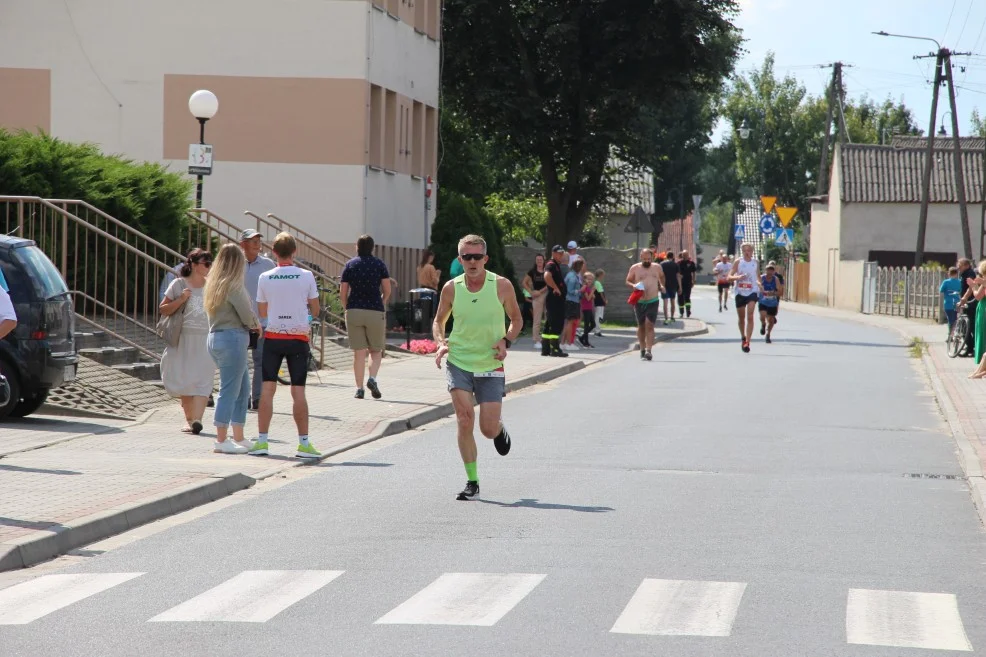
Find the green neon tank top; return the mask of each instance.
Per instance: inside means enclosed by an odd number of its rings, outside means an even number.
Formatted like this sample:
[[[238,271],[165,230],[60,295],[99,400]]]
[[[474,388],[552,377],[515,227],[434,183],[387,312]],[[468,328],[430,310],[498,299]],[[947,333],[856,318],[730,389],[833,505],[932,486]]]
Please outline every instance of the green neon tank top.
[[[495,359],[494,345],[505,336],[505,313],[497,292],[497,275],[488,271],[483,287],[476,293],[469,292],[464,274],[454,278],[455,293],[452,306],[453,330],[448,342],[449,348],[448,361],[466,372],[489,372],[502,367],[502,362]]]

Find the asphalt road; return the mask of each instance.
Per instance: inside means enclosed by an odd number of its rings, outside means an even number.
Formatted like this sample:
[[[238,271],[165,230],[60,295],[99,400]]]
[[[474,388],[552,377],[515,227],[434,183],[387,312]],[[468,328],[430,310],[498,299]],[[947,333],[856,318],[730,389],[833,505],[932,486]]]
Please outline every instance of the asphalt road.
[[[629,355],[506,401],[505,413],[513,438],[512,454],[500,458],[487,441],[480,448],[481,501],[454,501],[465,480],[450,422],[402,438],[365,456],[67,568],[0,590],[0,656],[272,656],[310,654],[369,656],[526,655],[794,656],[803,655],[886,657],[958,649],[986,655],[986,540],[959,470],[952,439],[946,435],[922,376],[896,335],[863,326],[782,312],[772,346],[755,339],[750,355],[741,353],[733,311],[719,315],[707,289],[697,297],[696,313],[716,323],[712,335],[659,346],[651,364]]]

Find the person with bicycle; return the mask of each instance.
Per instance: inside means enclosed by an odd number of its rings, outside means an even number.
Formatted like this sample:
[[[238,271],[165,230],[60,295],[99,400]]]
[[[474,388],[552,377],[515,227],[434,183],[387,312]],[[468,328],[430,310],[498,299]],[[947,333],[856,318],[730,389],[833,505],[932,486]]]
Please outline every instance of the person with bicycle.
[[[950,334],[954,328],[957,317],[957,306],[961,295],[962,287],[957,266],[948,269],[948,278],[943,281],[940,286],[939,291],[943,296],[943,303],[944,311],[946,315]]]
[[[967,319],[965,340],[961,356],[973,356],[975,333],[974,335],[975,319],[978,302],[974,297],[971,281],[976,278],[976,272],[972,266],[971,260],[967,258],[958,259],[957,267],[961,284],[961,297],[956,308],[964,313]]]
[[[369,377],[365,382],[374,399],[380,399],[382,395],[376,378],[380,368],[386,344],[386,314],[385,309],[391,293],[390,275],[386,263],[372,255],[375,244],[372,236],[362,235],[357,241],[357,256],[346,264],[341,276],[340,300],[345,312],[346,327],[354,359],[354,375],[357,388],[355,399],[365,399],[364,380],[367,356],[370,360]]]
[[[309,415],[305,390],[310,352],[309,317],[319,316],[319,296],[313,272],[295,266],[293,259],[298,247],[294,237],[287,233],[279,233],[273,242],[273,250],[278,267],[261,275],[258,282],[257,306],[259,318],[264,328],[265,343],[262,355],[262,391],[258,422],[259,436],[252,446],[249,455],[265,455],[269,453],[269,430],[273,413],[273,402],[281,364],[286,359],[290,376],[294,418],[299,436],[296,458],[315,459],[322,457],[309,440]]]

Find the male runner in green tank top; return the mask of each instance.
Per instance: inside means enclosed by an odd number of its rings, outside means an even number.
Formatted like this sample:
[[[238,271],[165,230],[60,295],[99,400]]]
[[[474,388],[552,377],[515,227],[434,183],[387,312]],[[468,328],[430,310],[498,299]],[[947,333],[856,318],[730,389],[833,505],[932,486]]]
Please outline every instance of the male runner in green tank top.
[[[523,320],[512,283],[507,279],[485,270],[487,246],[483,237],[468,235],[458,243],[459,258],[464,268],[463,274],[447,282],[443,288],[433,327],[434,339],[439,346],[435,363],[441,368],[443,359],[447,356],[447,381],[457,419],[458,444],[468,477],[466,488],[457,496],[458,501],[478,497],[477,446],[473,435],[475,421],[474,404],[478,403],[480,410],[480,430],[485,437],[492,439],[498,454],[507,455],[511,446],[510,437],[501,421],[502,400],[505,393],[504,361],[508,349],[521,332]],[[455,317],[453,331],[446,342],[445,328],[450,315]],[[509,328],[505,330],[504,314],[510,318]]]

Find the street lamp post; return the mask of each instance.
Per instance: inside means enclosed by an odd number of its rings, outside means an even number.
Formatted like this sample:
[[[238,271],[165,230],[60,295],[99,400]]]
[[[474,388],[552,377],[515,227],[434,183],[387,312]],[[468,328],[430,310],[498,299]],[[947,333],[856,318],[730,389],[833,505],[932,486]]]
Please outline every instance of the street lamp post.
[[[200,125],[199,145],[205,146],[205,123],[215,116],[218,111],[218,99],[213,92],[206,90],[198,90],[191,95],[188,102],[188,106],[191,113],[198,121]],[[196,201],[196,208],[202,208],[203,190],[203,173],[199,172],[197,176]],[[207,166],[211,171],[211,155]]]

